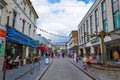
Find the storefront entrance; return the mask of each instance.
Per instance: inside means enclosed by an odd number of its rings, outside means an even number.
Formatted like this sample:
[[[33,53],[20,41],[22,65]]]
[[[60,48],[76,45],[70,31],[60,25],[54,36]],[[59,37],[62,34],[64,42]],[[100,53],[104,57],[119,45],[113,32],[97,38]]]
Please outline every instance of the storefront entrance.
[[[6,55],[9,56],[9,55],[13,58],[15,59],[17,55],[18,56],[22,57],[22,45],[20,44],[8,41],[7,43],[6,50],[7,48],[6,53]]]

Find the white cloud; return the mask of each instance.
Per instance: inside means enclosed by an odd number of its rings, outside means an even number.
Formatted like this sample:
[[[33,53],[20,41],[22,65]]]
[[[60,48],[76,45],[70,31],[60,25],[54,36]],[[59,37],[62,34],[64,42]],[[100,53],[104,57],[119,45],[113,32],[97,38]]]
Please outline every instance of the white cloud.
[[[39,20],[37,21],[39,21],[37,26],[42,29],[44,29],[52,33],[58,34],[61,35],[68,36],[68,35],[71,31],[72,30],[76,30],[78,25],[88,10],[92,4],[92,2],[88,4],[85,4],[87,3],[81,1],[77,2],[77,0],[61,0],[61,2],[59,3],[54,4],[50,4],[46,1],[48,0],[31,0],[35,9],[39,16]],[[59,41],[60,38],[51,36],[45,33],[39,32],[42,34],[46,37],[57,41],[52,41],[55,42]],[[54,38],[56,39],[53,39]]]

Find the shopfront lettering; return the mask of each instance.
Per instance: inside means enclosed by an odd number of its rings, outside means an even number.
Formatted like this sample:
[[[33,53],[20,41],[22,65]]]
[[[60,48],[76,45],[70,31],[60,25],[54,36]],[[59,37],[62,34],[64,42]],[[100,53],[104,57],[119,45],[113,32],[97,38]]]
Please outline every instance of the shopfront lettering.
[[[35,41],[28,37],[22,34],[14,29],[10,28],[8,28],[8,32],[7,33],[8,39],[10,39],[14,41],[18,42],[22,44],[24,44],[32,47],[36,47],[37,45],[37,43]],[[12,32],[14,33],[11,33]],[[10,36],[11,35],[13,36]]]

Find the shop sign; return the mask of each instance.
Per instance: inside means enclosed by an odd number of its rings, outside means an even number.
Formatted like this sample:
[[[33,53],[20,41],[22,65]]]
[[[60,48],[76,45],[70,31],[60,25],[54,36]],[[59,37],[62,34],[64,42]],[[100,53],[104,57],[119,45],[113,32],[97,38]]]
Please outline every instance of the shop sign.
[[[6,38],[6,31],[2,29],[0,29],[0,37],[2,38]]]
[[[35,41],[28,37],[23,34],[22,34],[14,29],[12,28],[8,28],[7,37],[8,35],[7,39],[18,42],[22,44],[23,44],[33,47],[37,47],[37,45],[36,41]]]
[[[100,42],[100,39],[98,38],[96,39],[95,40],[91,42],[91,44],[95,44]]]

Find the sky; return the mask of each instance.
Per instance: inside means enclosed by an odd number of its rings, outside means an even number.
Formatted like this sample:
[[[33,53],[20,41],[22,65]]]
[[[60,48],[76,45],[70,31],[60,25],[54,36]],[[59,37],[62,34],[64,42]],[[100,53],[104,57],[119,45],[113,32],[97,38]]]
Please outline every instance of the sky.
[[[51,40],[53,44],[58,44],[66,42],[70,39],[68,38],[67,38],[72,30],[77,30],[78,28],[78,26],[80,22],[91,6],[94,2],[96,0],[29,0],[33,3],[32,4],[36,11],[39,17],[39,19],[37,21],[37,27],[46,31],[46,32],[41,31],[38,29],[37,28],[37,33],[40,34],[48,39],[52,39]],[[51,34],[55,34],[55,35],[51,35]],[[61,35],[59,36],[55,36],[57,35]],[[52,33],[50,34],[47,33]],[[63,36],[65,37],[62,37]]]

